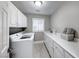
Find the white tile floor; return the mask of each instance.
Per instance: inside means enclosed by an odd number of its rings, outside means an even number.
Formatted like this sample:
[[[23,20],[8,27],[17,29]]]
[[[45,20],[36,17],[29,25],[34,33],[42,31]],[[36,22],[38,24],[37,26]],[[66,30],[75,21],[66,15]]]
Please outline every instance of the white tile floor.
[[[49,56],[45,47],[43,42],[34,42],[33,54],[33,58],[49,58]]]

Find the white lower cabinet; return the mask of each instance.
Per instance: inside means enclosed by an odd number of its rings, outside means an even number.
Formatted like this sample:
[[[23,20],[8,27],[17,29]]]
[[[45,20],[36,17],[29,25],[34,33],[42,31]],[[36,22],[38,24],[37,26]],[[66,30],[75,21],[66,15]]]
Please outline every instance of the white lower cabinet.
[[[54,42],[54,58],[64,58],[64,51],[58,44]]]
[[[49,54],[51,58],[72,58],[74,57],[70,54],[58,44],[56,44],[58,43],[53,40],[54,38],[53,39],[49,36],[46,34],[44,34],[44,42],[48,51]]]
[[[65,58],[73,58],[73,56],[69,54],[69,53],[65,51]]]
[[[54,54],[53,44],[53,40],[50,39],[50,37],[48,37],[48,43],[47,41],[48,45],[49,49],[48,47],[50,55],[52,57],[54,57],[53,52]]]
[[[51,38],[46,35],[44,36],[45,40],[45,44],[49,53],[50,57],[54,58],[52,57],[54,56],[53,53],[54,52],[53,45],[53,40],[51,40]]]

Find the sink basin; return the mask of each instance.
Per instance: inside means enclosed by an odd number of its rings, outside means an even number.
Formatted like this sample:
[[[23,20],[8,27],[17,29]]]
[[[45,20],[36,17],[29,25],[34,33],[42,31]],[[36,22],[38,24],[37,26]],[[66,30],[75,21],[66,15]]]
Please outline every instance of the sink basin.
[[[19,39],[23,39],[30,38],[32,36],[26,35],[23,36]]]

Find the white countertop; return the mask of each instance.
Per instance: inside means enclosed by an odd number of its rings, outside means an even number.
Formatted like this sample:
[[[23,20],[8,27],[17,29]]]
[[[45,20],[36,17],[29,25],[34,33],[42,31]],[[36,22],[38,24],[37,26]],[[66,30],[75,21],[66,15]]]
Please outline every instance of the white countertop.
[[[77,39],[74,41],[68,41],[61,38],[61,34],[60,33],[54,34],[47,31],[43,33],[47,34],[49,37],[53,38],[51,39],[53,40],[58,44],[65,50],[70,53],[73,57],[77,57],[78,59],[79,55],[79,39]]]
[[[26,33],[21,32],[11,35],[10,36],[10,37],[13,43],[14,42],[19,41],[32,40],[34,37],[34,33]],[[32,37],[29,38],[23,39],[19,39],[23,36],[25,35],[28,35]]]

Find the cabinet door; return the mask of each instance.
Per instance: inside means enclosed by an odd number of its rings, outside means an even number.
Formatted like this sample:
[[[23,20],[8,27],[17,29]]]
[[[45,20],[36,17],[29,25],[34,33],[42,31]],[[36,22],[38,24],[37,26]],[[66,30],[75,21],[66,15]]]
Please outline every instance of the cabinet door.
[[[10,20],[10,27],[17,27],[17,8],[11,3],[9,3],[9,8]]]
[[[24,14],[24,27],[26,27],[26,16]]]
[[[54,52],[53,44],[53,40],[48,36],[47,42],[48,44],[48,48],[50,56],[53,57],[54,55],[53,51]]]
[[[8,10],[5,10],[5,8],[3,6],[0,10],[0,57],[7,57],[8,53],[7,52],[9,46],[8,42],[9,44],[8,34],[9,36],[8,27]]]
[[[2,50],[2,11],[0,6],[0,53]],[[1,58],[1,53],[0,56]]]
[[[23,27],[23,17],[22,13],[18,10],[18,27]]]
[[[25,15],[23,15],[23,27],[27,27],[27,19]]]
[[[8,39],[7,34],[8,22],[7,23],[8,19],[8,12],[7,14],[6,10],[3,9],[3,13],[2,17],[3,17],[2,23],[3,31],[3,41],[2,39],[3,43],[3,48],[5,48],[7,44],[7,37]]]
[[[26,27],[26,20],[27,20],[24,14],[22,13],[18,10],[18,27]]]
[[[64,58],[64,51],[59,45],[54,42],[54,58]]]
[[[73,56],[72,56],[67,52],[65,50],[65,58],[73,58]]]
[[[27,28],[27,16],[25,16],[25,25]]]
[[[22,13],[22,27],[25,27],[25,21],[26,23],[25,18],[25,17]]]
[[[45,38],[45,44],[48,50],[50,57],[53,57],[54,55],[54,50],[53,45],[53,41],[49,36],[45,35],[44,38],[45,36],[44,40]]]

